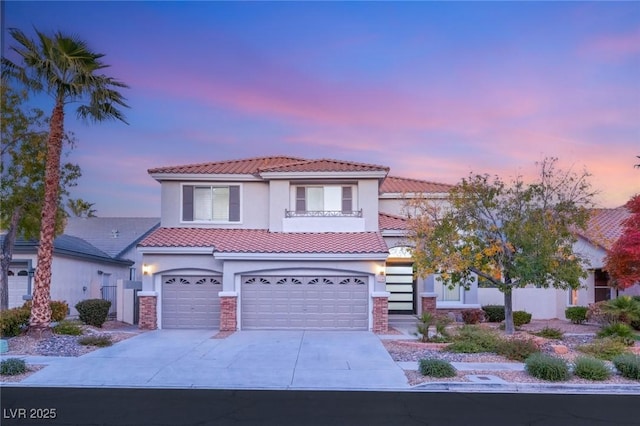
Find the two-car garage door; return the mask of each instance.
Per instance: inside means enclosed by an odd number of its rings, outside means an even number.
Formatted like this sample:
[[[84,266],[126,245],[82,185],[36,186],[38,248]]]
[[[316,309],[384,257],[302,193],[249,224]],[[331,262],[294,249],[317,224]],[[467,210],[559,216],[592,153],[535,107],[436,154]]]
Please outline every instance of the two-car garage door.
[[[243,276],[241,293],[242,329],[341,329],[364,330],[368,329],[368,292],[367,277],[361,276]]]

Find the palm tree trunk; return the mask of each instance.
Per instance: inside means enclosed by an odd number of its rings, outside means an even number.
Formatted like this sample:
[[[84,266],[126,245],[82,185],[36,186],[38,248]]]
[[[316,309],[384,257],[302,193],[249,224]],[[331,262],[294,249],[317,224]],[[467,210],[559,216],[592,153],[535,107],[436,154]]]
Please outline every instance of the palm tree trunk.
[[[63,127],[64,113],[62,100],[58,99],[54,108],[51,119],[50,130],[47,145],[47,149],[45,173],[45,189],[38,254],[29,330],[30,334],[36,337],[40,337],[49,330],[49,326],[51,319],[50,296],[51,282],[51,274],[56,223],[58,205],[60,174],[60,164],[63,136]]]
[[[22,214],[22,206],[18,206],[12,213],[9,225],[2,246],[2,252],[0,255],[0,311],[8,309],[8,274],[10,266],[17,233],[18,224]]]

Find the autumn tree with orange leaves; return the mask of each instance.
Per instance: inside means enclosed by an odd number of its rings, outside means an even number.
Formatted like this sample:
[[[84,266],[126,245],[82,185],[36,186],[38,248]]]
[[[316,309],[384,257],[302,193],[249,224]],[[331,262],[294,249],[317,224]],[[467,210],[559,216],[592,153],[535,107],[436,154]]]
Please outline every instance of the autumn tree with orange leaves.
[[[572,249],[576,239],[573,229],[586,227],[594,193],[588,180],[589,172],[577,173],[559,170],[556,158],[548,158],[539,163],[539,175],[534,182],[526,184],[520,175],[508,183],[496,176],[492,178],[488,175],[471,175],[453,188],[447,201],[416,198],[407,201],[405,207],[409,220],[409,239],[414,247],[413,256],[418,275],[422,277],[433,274],[452,289],[458,284],[468,289],[478,277],[482,277],[504,293],[506,334],[514,334],[512,291],[531,283],[544,288],[573,289],[580,287],[580,278],[585,277],[586,258]]]
[[[611,281],[613,287],[622,290],[630,287],[635,284],[640,283],[640,193],[631,198],[625,206],[630,210],[631,214],[623,223],[623,232],[619,239],[615,241],[605,258],[605,268],[609,274]]]

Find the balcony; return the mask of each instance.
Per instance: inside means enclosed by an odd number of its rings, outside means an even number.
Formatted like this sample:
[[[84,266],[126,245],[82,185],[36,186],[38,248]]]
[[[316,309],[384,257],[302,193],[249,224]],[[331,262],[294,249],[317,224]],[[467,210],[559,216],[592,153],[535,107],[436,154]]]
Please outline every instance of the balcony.
[[[365,222],[362,209],[354,211],[301,211],[285,210],[285,215],[282,228],[283,232],[365,232]]]

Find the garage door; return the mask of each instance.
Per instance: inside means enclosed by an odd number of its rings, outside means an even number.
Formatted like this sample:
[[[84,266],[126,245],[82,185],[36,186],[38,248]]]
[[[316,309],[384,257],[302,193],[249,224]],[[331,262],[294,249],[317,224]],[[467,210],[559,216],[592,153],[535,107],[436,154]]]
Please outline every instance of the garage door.
[[[162,328],[219,328],[220,318],[220,303],[218,294],[222,289],[222,276],[163,276],[162,281]]]
[[[251,276],[242,276],[242,329],[343,329],[364,330],[368,329],[368,294],[367,277],[330,276],[312,277],[297,276],[293,277]]]
[[[21,307],[24,303],[23,296],[28,294],[28,279],[29,279],[27,271],[22,269],[11,269],[8,274],[8,284],[9,308]]]

